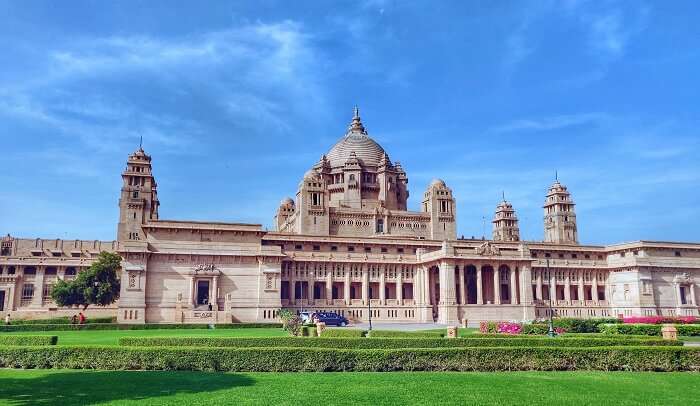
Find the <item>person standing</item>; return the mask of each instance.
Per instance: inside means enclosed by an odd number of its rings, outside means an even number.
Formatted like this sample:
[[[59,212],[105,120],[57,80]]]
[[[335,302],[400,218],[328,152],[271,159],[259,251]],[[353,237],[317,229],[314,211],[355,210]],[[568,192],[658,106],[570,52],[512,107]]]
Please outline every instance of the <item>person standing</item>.
[[[79,324],[85,324],[86,319],[85,315],[81,312],[79,314]]]
[[[5,318],[5,323],[6,325],[10,325],[11,323],[10,319],[11,319],[10,313],[7,313],[6,317]]]

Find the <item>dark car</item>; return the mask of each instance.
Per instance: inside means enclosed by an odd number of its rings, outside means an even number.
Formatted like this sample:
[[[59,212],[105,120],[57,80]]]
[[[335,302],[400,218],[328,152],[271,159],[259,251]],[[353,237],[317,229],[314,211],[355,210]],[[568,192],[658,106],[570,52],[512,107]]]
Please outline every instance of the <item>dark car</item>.
[[[315,322],[323,322],[327,325],[341,326],[345,326],[349,324],[348,320],[343,316],[337,314],[335,313],[320,312],[312,314],[312,319]]]

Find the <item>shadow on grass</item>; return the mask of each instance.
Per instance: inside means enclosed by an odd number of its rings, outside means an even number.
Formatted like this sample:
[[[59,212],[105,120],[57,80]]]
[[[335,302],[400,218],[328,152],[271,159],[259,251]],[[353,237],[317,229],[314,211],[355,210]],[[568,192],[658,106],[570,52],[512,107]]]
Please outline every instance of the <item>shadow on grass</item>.
[[[254,385],[254,380],[245,375],[202,372],[176,371],[80,371],[16,370],[14,374],[6,370],[0,379],[0,403],[14,405],[59,404],[75,404],[88,405],[111,401],[143,401],[159,397],[209,392],[237,387]]]

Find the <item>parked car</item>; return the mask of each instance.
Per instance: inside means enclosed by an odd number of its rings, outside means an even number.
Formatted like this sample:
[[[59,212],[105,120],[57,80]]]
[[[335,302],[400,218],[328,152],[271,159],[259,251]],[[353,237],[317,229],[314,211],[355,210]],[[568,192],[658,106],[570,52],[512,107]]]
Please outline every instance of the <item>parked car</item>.
[[[312,323],[311,314],[308,312],[303,311],[305,312],[299,312],[299,317],[301,320],[303,325],[304,324],[310,324]]]
[[[349,323],[348,319],[343,316],[339,315],[335,313],[325,312],[317,312],[312,315],[312,319],[315,323],[318,322],[323,322],[327,325],[341,326],[343,327],[348,325]]]

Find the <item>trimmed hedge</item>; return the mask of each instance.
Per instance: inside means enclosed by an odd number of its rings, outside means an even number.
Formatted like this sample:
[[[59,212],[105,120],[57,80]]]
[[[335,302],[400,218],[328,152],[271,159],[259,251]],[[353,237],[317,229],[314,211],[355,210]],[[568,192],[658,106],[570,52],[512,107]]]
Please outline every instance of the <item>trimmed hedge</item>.
[[[7,345],[34,346],[41,346],[56,345],[58,341],[58,336],[40,336],[18,335],[6,335],[4,336],[0,336],[0,346]]]
[[[444,331],[408,331],[386,330],[371,330],[365,335],[368,337],[374,337],[397,338],[440,338],[445,336],[446,332]]]
[[[620,346],[682,346],[683,342],[657,339],[643,339],[622,337],[616,338],[597,338],[593,339],[583,338],[558,339],[538,338],[521,339],[499,338],[459,338],[455,339],[433,338],[375,338],[371,339],[361,338],[335,337],[306,338],[302,337],[263,337],[259,338],[247,337],[123,337],[119,339],[120,346],[155,347],[209,347],[266,348],[271,347],[357,349],[395,349],[418,348],[455,348],[478,347],[597,347]]]
[[[63,317],[59,317],[44,319],[15,319],[11,320],[11,325],[25,325],[48,324],[71,324],[71,318],[67,316]],[[95,317],[93,318],[87,318],[86,321],[87,324],[95,324],[116,323],[116,317]]]
[[[661,336],[661,330],[663,326],[658,324],[606,324],[599,326],[602,332],[609,335],[636,335],[657,336]],[[678,324],[673,326],[677,328],[679,336],[700,336],[700,325],[692,324]]]
[[[167,347],[151,348],[96,346],[66,346],[16,347],[0,346],[0,367],[27,368],[56,368],[118,370],[171,370],[288,372],[301,371],[503,371],[526,370],[600,370],[653,371],[698,371],[700,367],[700,349],[681,347],[607,347],[585,348],[546,348],[540,347],[432,349],[377,350],[353,350],[310,348],[187,348]]]
[[[94,324],[73,325],[69,324],[37,324],[15,325],[0,325],[0,332],[39,331],[61,331],[84,330],[149,330],[172,329],[209,329],[209,324],[129,324],[107,323],[98,323]],[[283,326],[279,323],[231,323],[227,324],[216,324],[213,326],[217,329],[259,328],[280,328]]]
[[[367,332],[364,330],[344,328],[337,328],[331,329],[327,328],[322,332],[321,337],[349,337],[360,338],[365,336]]]

